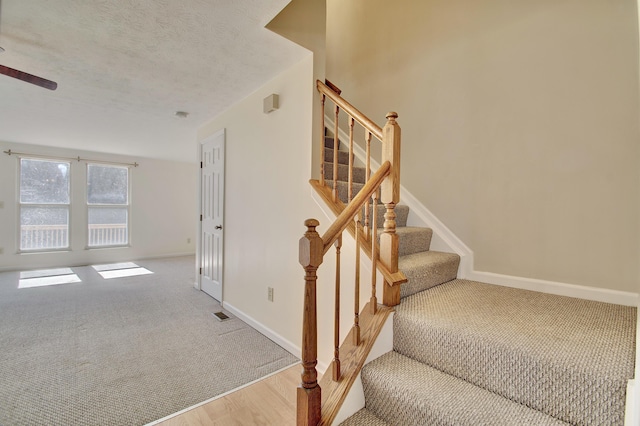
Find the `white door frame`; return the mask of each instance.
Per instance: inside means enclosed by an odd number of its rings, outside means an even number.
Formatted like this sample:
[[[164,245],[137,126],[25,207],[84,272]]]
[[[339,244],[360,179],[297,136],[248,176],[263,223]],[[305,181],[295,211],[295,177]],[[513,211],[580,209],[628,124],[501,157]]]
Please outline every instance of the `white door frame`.
[[[198,181],[197,188],[198,194],[197,198],[198,202],[197,216],[196,253],[195,278],[194,285],[195,288],[202,291],[202,281],[201,283],[202,276],[200,272],[202,265],[202,228],[203,228],[201,219],[202,209],[202,184],[201,167],[198,167]],[[199,142],[198,149],[198,161],[200,162],[200,166],[202,165],[202,145],[210,140],[222,135],[226,143],[226,129],[222,127],[222,129],[208,136]],[[224,292],[224,283],[223,285],[220,303],[223,304]],[[224,269],[221,274],[224,276]],[[224,249],[224,240],[223,242],[223,251]]]

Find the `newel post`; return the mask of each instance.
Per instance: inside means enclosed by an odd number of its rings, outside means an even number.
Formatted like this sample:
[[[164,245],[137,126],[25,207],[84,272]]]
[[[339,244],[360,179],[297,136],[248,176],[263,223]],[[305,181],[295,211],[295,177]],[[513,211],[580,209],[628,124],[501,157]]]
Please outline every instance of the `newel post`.
[[[317,277],[316,272],[323,259],[323,240],[315,229],[320,223],[315,219],[309,219],[304,222],[307,230],[299,242],[299,260],[305,271],[305,284],[302,337],[302,362],[303,370],[301,376],[302,380],[301,384],[297,389],[297,426],[316,426],[321,419],[321,389],[318,384],[316,367],[317,363],[317,323],[316,300],[316,285]]]
[[[382,162],[389,161],[391,165],[391,173],[383,182],[381,188],[381,201],[386,208],[384,226],[384,230],[380,238],[380,261],[393,273],[398,272],[398,256],[399,238],[396,233],[395,208],[400,199],[400,161],[401,131],[396,119],[399,115],[395,112],[389,112],[386,116],[387,122],[383,128],[382,153]],[[383,305],[394,306],[400,303],[400,286],[385,281],[383,292]]]

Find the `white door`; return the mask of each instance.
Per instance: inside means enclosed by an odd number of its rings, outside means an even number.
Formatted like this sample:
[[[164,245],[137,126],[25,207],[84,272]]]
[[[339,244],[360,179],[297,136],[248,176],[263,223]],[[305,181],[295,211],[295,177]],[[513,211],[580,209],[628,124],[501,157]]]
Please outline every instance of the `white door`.
[[[222,302],[223,252],[224,178],[224,160],[225,132],[222,130],[202,142],[201,151],[201,237],[200,259],[201,271],[200,281],[202,290],[217,300]]]

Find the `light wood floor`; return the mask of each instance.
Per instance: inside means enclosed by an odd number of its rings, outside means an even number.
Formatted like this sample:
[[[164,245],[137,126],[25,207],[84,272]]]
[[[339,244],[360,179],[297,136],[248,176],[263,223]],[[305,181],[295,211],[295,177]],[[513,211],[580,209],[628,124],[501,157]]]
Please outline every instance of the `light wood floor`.
[[[272,376],[222,397],[157,424],[163,426],[246,425],[295,425],[296,415],[296,389],[300,381],[301,366],[298,364]]]

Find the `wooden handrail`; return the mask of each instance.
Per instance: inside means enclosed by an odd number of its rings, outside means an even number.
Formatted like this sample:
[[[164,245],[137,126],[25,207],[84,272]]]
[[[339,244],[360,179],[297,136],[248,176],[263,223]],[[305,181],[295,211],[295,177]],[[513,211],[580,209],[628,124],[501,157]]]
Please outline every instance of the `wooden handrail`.
[[[323,254],[327,252],[332,245],[351,222],[359,211],[364,205],[366,201],[381,185],[383,181],[390,173],[391,166],[389,161],[386,161],[371,178],[367,183],[351,202],[346,207],[340,214],[333,223],[323,235],[322,238],[324,245]]]
[[[383,278],[393,286],[399,285],[407,282],[408,281],[405,275],[400,271],[392,273],[385,265],[384,263],[378,263],[377,265],[378,271],[382,274]],[[309,182],[330,207],[336,216],[339,216],[342,212],[341,208],[336,205],[331,203],[332,197],[330,190],[329,190],[317,180],[311,179]],[[361,231],[358,236],[362,251],[370,258],[371,254],[370,239]],[[355,231],[354,224],[349,224],[346,229],[355,237]]]
[[[339,95],[341,94],[342,90],[340,89],[334,84],[330,81],[326,79],[325,78],[325,83],[328,87]]]
[[[319,80],[317,80],[317,88],[321,94],[325,95],[335,103],[340,105],[341,109],[362,124],[363,127],[369,131],[381,141],[383,138],[382,128],[372,121],[356,108],[326,85]]]

